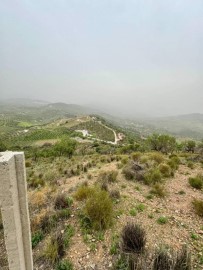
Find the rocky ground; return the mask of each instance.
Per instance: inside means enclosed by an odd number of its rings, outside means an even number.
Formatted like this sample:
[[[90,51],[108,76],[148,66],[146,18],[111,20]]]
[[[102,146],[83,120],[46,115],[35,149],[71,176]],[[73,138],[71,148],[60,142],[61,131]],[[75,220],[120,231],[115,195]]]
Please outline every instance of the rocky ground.
[[[202,168],[198,163],[193,170],[184,165],[180,166],[174,177],[168,178],[165,183],[165,187],[167,194],[166,198],[161,198],[149,196],[150,187],[139,182],[126,180],[119,169],[118,178],[116,182],[109,185],[109,190],[120,190],[121,197],[114,206],[115,210],[115,215],[113,227],[107,230],[104,235],[100,236],[94,234],[86,235],[81,231],[78,214],[83,205],[74,199],[71,209],[71,217],[64,223],[70,224],[74,227],[75,231],[74,235],[71,239],[71,244],[65,256],[72,261],[74,268],[79,270],[88,269],[96,269],[100,270],[105,269],[112,269],[116,256],[111,254],[110,250],[115,237],[119,238],[122,228],[129,222],[135,222],[141,224],[146,231],[147,235],[147,250],[154,251],[159,245],[167,245],[171,247],[175,250],[179,250],[183,245],[187,245],[192,254],[193,266],[194,269],[203,269],[203,265],[200,264],[203,257],[203,222],[202,218],[196,215],[191,203],[194,198],[199,199],[203,199],[203,195],[202,191],[194,189],[188,184],[188,178],[203,172]],[[116,161],[111,163],[102,165],[100,168],[93,168],[83,175],[59,180],[59,190],[66,193],[72,197],[78,185],[86,181],[91,185],[98,181],[98,175],[101,171],[118,170]],[[43,248],[45,240],[34,249],[35,269],[52,269],[48,262],[36,259]],[[0,256],[0,265],[3,266],[5,258],[5,250],[3,249],[2,234],[1,229]],[[160,217],[167,221],[161,224],[157,221]],[[33,195],[33,191],[30,191],[29,198]],[[92,174],[89,180],[88,174]]]

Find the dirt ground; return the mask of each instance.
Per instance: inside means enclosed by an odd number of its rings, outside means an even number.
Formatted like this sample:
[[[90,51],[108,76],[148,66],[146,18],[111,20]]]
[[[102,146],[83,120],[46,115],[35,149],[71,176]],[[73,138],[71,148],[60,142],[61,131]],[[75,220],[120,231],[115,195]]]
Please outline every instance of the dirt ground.
[[[132,221],[140,224],[146,230],[147,236],[147,249],[154,251],[159,245],[167,245],[178,251],[183,245],[187,245],[192,254],[193,264],[193,269],[203,269],[203,265],[198,265],[197,260],[198,256],[203,256],[203,219],[196,215],[194,211],[191,203],[194,198],[199,199],[203,199],[203,192],[192,188],[188,183],[188,178],[203,172],[202,168],[196,164],[194,169],[190,169],[187,166],[181,165],[173,178],[166,178],[165,187],[167,191],[167,196],[163,199],[156,197],[152,198],[148,196],[151,188],[141,183],[126,180],[122,174],[120,168],[117,181],[109,185],[109,190],[120,190],[121,197],[118,202],[114,205],[115,211],[114,226],[105,232],[104,238],[99,240],[95,235],[88,235],[88,241],[84,242],[84,236],[81,230],[79,221],[78,214],[84,203],[74,200],[71,210],[71,216],[65,223],[70,224],[75,228],[75,233],[71,240],[71,244],[67,252],[66,257],[72,261],[74,268],[78,270],[93,269],[101,270],[108,269],[112,269],[115,256],[110,254],[110,248],[112,244],[112,237],[116,235],[120,235],[121,230],[127,223]],[[94,184],[100,171],[114,170],[118,170],[116,161],[108,164],[104,164],[99,168],[93,168],[83,175],[59,180],[59,190],[66,193],[70,196],[72,196],[78,185],[87,180],[89,185]],[[5,263],[5,250],[3,242],[3,232],[1,229],[0,234],[0,265],[2,270]],[[47,266],[45,262],[36,261],[34,270],[47,269],[52,270],[51,266]],[[34,257],[41,253],[44,243],[40,243],[34,251]],[[141,203],[143,207],[141,211],[137,210],[135,216],[130,215],[130,210],[137,207]],[[161,225],[156,220],[161,217],[167,217],[167,223]],[[88,174],[91,174],[92,178],[88,179]],[[193,234],[196,236],[194,240]]]

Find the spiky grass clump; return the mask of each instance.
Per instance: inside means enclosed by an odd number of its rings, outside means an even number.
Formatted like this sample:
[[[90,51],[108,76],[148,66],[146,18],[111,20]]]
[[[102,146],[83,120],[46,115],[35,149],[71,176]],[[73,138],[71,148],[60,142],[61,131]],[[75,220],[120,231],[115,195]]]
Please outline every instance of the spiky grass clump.
[[[156,270],[170,270],[174,268],[172,268],[173,266],[173,259],[170,254],[166,249],[162,248],[160,249],[159,249],[155,255],[155,256],[153,264],[153,268],[151,269]]]
[[[192,269],[191,262],[191,255],[190,253],[185,246],[181,249],[181,250],[177,255],[176,261],[174,266],[174,270],[190,270]]]
[[[161,173],[164,177],[170,177],[171,175],[171,169],[169,165],[162,163],[164,164],[160,164],[159,167],[159,169]]]
[[[72,199],[68,197],[64,194],[58,194],[55,200],[55,204],[54,205],[55,209],[64,209],[70,207],[72,203]]]
[[[199,174],[200,175],[198,175],[195,177],[190,177],[189,180],[188,179],[190,185],[194,188],[198,189],[202,189],[203,187],[203,176]]]
[[[201,216],[202,218],[203,216],[203,200],[194,199],[192,202],[194,209],[197,215]]]
[[[124,227],[121,235],[122,241],[121,246],[122,244],[122,251],[126,253],[142,253],[144,250],[146,242],[146,233],[144,229],[139,225],[137,224],[129,223]]]
[[[113,170],[109,171],[101,172],[99,175],[99,180],[103,183],[112,183],[116,182],[118,174],[119,173],[115,170]]]
[[[54,264],[55,263],[59,261],[65,254],[65,248],[64,244],[63,235],[60,233],[56,233],[49,239],[46,245],[44,253],[45,258],[46,258],[51,261],[50,262]]]

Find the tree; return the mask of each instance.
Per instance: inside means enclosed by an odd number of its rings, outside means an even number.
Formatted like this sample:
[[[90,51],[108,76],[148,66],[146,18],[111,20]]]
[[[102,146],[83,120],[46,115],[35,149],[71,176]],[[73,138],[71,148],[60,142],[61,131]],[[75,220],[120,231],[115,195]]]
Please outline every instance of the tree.
[[[196,142],[192,140],[190,140],[186,142],[185,149],[187,152],[191,152],[194,153],[196,145]]]
[[[63,137],[60,142],[56,143],[54,147],[54,149],[59,156],[65,155],[66,157],[66,154],[69,158],[72,157],[73,154],[76,148],[76,144],[77,144],[75,140],[73,140],[68,137]]]
[[[171,153],[176,149],[176,141],[175,137],[165,134],[159,135],[161,134],[154,134],[148,137],[148,142],[151,148],[151,150],[159,151],[166,154]]]

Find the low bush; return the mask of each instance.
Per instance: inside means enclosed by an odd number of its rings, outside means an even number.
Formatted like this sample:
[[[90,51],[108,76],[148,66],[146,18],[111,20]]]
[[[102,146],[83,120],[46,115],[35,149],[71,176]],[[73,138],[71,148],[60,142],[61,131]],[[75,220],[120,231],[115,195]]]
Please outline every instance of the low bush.
[[[25,161],[25,167],[27,168],[32,166],[31,162],[29,161]]]
[[[73,270],[73,264],[68,260],[64,260],[60,261],[57,265],[56,270]]]
[[[56,214],[55,214],[51,212],[47,211],[47,212],[43,217],[39,225],[39,228],[44,232],[42,233],[47,233],[51,231],[54,227],[56,227],[57,222],[57,218]]]
[[[190,161],[187,163],[187,165],[190,169],[194,169],[195,165],[194,166],[194,162]]]
[[[157,219],[157,223],[161,225],[168,223],[168,218],[163,216],[162,216]]]
[[[107,192],[97,187],[93,187],[93,191],[87,200],[85,204],[84,210],[84,215],[88,217],[90,221],[92,228],[96,230],[102,230],[106,229],[112,224],[113,216],[113,203]]]
[[[173,171],[177,170],[179,168],[180,160],[177,156],[173,156],[173,158],[172,156],[168,162],[167,162],[169,166],[170,166]]]
[[[194,188],[198,189],[202,189],[203,187],[203,176],[201,175],[196,175],[198,176],[191,178],[193,177],[188,178],[190,179],[188,180],[190,185]]]
[[[192,202],[194,209],[197,215],[201,216],[202,218],[203,216],[203,200],[194,199]]]
[[[74,195],[74,198],[79,201],[82,201],[88,198],[92,193],[94,191],[93,188],[88,186],[89,185],[82,184],[76,191]]]
[[[150,169],[145,175],[145,183],[148,184],[148,185],[162,182],[162,175],[160,171],[158,170],[160,169],[154,168],[152,169]]]
[[[131,156],[134,161],[139,161],[142,155],[142,153],[140,152],[134,152],[134,154],[133,152]]]
[[[100,173],[98,179],[99,177],[99,181],[106,183],[112,183],[116,182],[118,174],[118,172],[114,170],[110,171],[108,171],[102,172]]]
[[[109,196],[113,199],[120,199],[121,196],[119,190],[111,190],[109,195],[111,195]]]
[[[119,236],[117,235],[113,235],[112,240],[112,241],[110,249],[110,254],[112,255],[116,255],[118,253],[119,247]]]
[[[28,186],[34,188],[43,187],[45,185],[45,181],[43,179],[39,178],[30,178],[28,182]]]
[[[126,253],[142,253],[144,250],[146,242],[146,235],[145,231],[141,226],[137,224],[129,223],[123,228],[121,236],[121,243],[122,251]]]
[[[178,253],[176,259],[175,265],[174,266],[174,270],[191,270],[192,268],[191,260],[191,256],[190,252],[188,252],[187,248],[184,246]]]
[[[53,264],[57,262],[64,256],[65,252],[65,248],[64,244],[63,235],[60,233],[55,233],[49,240],[46,245],[44,253],[45,258],[46,258],[52,262],[50,263],[54,263]]]
[[[129,214],[132,216],[136,216],[137,215],[137,211],[136,208],[132,208],[131,210],[130,208]]]
[[[55,200],[54,207],[56,209],[63,209],[68,208],[70,207],[72,203],[72,199],[69,197],[67,197],[63,192],[62,194],[58,194]]]
[[[130,180],[143,181],[144,179],[145,166],[143,165],[141,165],[131,161],[132,162],[128,162],[130,163],[128,164],[123,168],[122,172],[127,180]]]
[[[173,269],[173,259],[170,255],[168,251],[166,249],[160,248],[162,249],[158,250],[155,256],[152,269],[155,270],[169,270]],[[180,268],[179,270],[181,270]]]
[[[122,171],[122,172],[127,180],[131,180],[135,179],[135,173],[130,166],[125,166]]]
[[[167,194],[166,190],[165,190],[164,186],[158,183],[156,183],[156,185],[155,183],[150,191],[150,193],[158,197],[162,198],[166,196]]]
[[[152,152],[154,153],[150,153],[149,156],[149,160],[152,160],[159,164],[163,162],[164,162],[164,158],[163,154],[162,154],[158,152]]]
[[[170,177],[171,175],[171,169],[169,165],[162,163],[164,164],[160,164],[159,166],[159,170],[164,177]]]
[[[70,209],[61,209],[56,212],[57,220],[60,219],[62,219],[60,220],[66,219],[70,217],[71,213]]]
[[[63,239],[65,247],[66,248],[68,248],[70,245],[70,240],[73,235],[74,235],[75,231],[73,226],[69,225],[68,224],[64,232]]]
[[[44,237],[43,232],[42,231],[39,231],[35,232],[32,236],[32,240],[31,238],[32,244],[32,248],[35,248],[38,244]]]
[[[140,203],[136,205],[136,208],[138,212],[143,212],[145,210],[146,206],[144,204]]]

